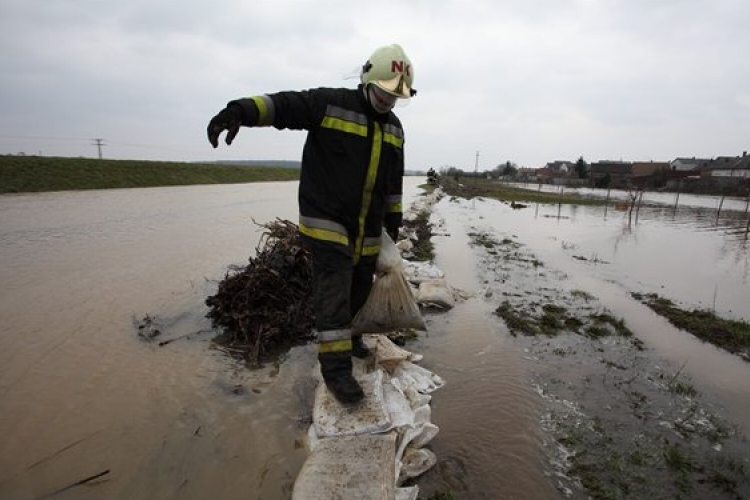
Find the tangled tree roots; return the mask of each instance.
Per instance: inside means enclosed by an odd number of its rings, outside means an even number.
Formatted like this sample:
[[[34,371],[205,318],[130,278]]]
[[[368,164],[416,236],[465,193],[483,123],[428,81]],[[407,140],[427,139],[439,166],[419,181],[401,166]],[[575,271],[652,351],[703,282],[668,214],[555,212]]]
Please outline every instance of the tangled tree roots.
[[[277,219],[273,222],[258,225],[266,229],[256,249],[256,258],[250,258],[247,268],[229,273],[219,285],[216,295],[207,297],[206,302],[210,309],[206,317],[211,319],[213,327],[218,329],[223,333],[214,341],[232,352],[243,356],[248,362],[257,363],[284,352],[293,346],[306,342],[313,338],[312,330],[314,319],[312,304],[312,272],[310,256],[302,245],[297,226],[286,220]]]

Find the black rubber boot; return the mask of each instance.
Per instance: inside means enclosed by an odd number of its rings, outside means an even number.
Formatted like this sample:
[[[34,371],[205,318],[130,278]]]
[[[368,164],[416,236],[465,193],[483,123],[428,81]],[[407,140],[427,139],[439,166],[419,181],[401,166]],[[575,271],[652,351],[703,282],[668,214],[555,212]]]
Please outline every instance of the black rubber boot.
[[[362,334],[358,335],[352,335],[351,339],[352,341],[352,355],[360,359],[365,359],[371,355],[371,351],[363,341]]]
[[[352,366],[351,351],[341,352],[319,353],[318,357],[324,381],[328,389],[340,403],[347,405],[352,405],[357,403],[365,397],[361,387],[352,374]]]

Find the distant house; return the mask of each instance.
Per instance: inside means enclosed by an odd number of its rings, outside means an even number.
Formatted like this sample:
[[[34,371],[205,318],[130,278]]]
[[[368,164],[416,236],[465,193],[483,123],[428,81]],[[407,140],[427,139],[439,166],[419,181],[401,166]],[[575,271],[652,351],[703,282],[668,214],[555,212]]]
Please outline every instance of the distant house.
[[[537,174],[537,169],[525,167],[520,167],[517,173],[517,177],[520,181],[527,182],[533,182],[538,179]]]
[[[540,180],[543,178],[545,182],[557,185],[572,186],[584,186],[589,182],[585,179],[580,179],[576,167],[576,162],[558,160],[556,161],[547,163],[545,167],[537,171],[538,175],[541,173]]]
[[[565,161],[561,161],[557,161],[549,162],[544,166],[547,168],[554,174],[561,174],[566,175],[574,170],[575,162]]]
[[[742,195],[747,194],[750,189],[750,158],[746,152],[740,157],[718,157],[700,170],[701,182],[713,190],[717,189],[721,192]]]
[[[750,178],[750,159],[745,151],[742,157],[718,157],[701,168],[701,176],[715,178],[719,177],[738,178]]]
[[[626,188],[630,187],[632,179],[632,163],[619,161],[599,161],[590,164],[590,182],[593,187],[599,187]]]
[[[549,167],[543,167],[536,170],[536,175],[539,182],[545,183],[549,183],[553,177],[554,173]]]
[[[693,192],[730,194],[742,196],[750,194],[750,157],[744,151],[742,156],[722,156],[709,160],[700,159],[695,161],[696,165],[693,170],[685,171],[679,171],[675,170],[671,172],[667,187],[671,189],[678,189]]]
[[[641,189],[649,187],[663,187],[671,170],[670,163],[666,162],[652,162],[633,162],[631,171],[633,184]]]
[[[713,160],[709,159],[704,159],[692,157],[693,158],[676,158],[670,162],[670,168],[674,171],[680,172],[683,171],[687,171],[698,170],[702,166],[709,164]]]

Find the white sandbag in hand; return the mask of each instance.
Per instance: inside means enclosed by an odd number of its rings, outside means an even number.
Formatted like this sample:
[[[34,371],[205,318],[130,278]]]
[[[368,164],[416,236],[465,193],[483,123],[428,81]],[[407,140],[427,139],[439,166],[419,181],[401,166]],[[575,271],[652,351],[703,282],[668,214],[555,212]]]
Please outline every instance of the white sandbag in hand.
[[[426,327],[420,311],[403,273],[403,261],[399,252],[394,243],[384,230],[381,237],[381,247],[376,268],[377,273],[370,293],[364,305],[357,314],[352,323],[352,330],[356,333],[380,333],[391,332],[399,329],[408,328],[424,331]]]

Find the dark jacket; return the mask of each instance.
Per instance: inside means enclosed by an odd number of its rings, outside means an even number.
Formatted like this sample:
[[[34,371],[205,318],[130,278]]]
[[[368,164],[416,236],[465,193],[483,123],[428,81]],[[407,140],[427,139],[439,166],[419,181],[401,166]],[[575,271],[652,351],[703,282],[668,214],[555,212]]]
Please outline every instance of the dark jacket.
[[[302,91],[288,91],[242,99],[229,104],[239,104],[243,110],[243,126],[273,126],[278,129],[308,130],[308,134],[303,152],[299,192],[300,232],[309,237],[346,245],[352,249],[355,262],[363,255],[376,255],[379,250],[382,227],[393,230],[402,226],[402,210],[401,203],[404,162],[403,150],[404,136],[400,121],[392,112],[382,115],[375,112],[365,98],[362,84],[356,89],[319,88]]]

